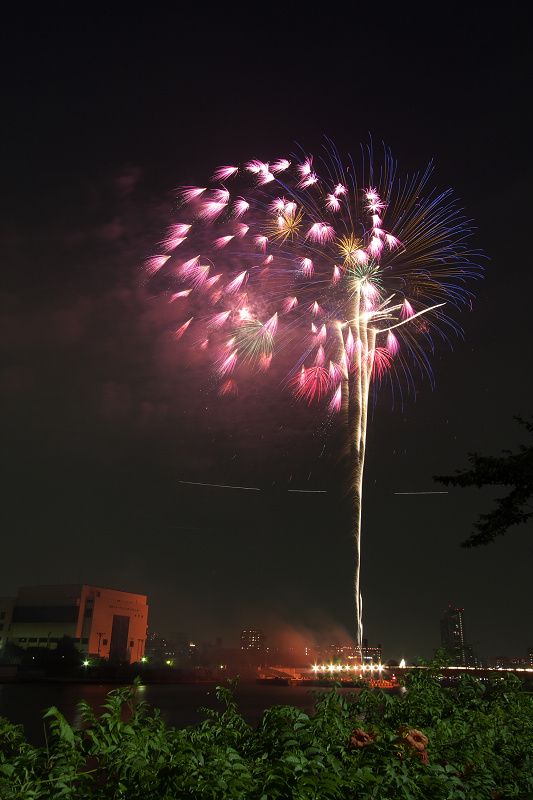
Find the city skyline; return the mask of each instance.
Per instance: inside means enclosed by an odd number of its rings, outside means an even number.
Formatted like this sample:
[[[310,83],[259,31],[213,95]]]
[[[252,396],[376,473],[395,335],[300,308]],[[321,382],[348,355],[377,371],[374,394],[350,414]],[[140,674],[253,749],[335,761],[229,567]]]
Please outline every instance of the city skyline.
[[[305,653],[311,665],[314,653],[324,653],[336,648],[340,656],[349,651],[352,658],[359,649],[355,642],[338,630],[334,636],[323,630],[320,635],[291,629],[287,625],[282,629],[271,628],[265,631],[256,627],[231,631],[228,641],[217,635],[212,643],[199,630],[189,632],[185,618],[174,620],[169,629],[156,631],[147,622],[148,598],[122,589],[82,584],[21,586],[15,596],[0,596],[0,649],[9,642],[23,648],[55,646],[63,636],[69,637],[82,654],[116,660],[119,650],[123,657],[137,662],[157,642],[179,650],[181,655],[216,650],[232,651],[243,650],[266,654],[281,653]],[[489,666],[496,667],[530,666],[533,650],[529,645],[507,652],[500,647],[489,653],[484,649],[483,642],[477,642],[475,651],[465,631],[465,610],[448,605],[440,619],[440,634],[431,645],[427,642],[428,652],[434,654],[440,649],[444,649],[454,665],[465,667]],[[388,647],[364,638],[362,648],[363,663],[368,658],[375,663],[381,663],[381,652],[385,650],[386,656],[382,661],[398,660]],[[124,628],[125,617],[113,617],[116,610],[129,617],[129,624]]]

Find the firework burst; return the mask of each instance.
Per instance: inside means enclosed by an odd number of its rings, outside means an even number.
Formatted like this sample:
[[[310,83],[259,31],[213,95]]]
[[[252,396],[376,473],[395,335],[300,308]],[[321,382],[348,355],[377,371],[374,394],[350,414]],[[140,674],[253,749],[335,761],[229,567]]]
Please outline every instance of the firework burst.
[[[358,645],[362,643],[362,604],[360,588],[361,501],[368,407],[371,390],[387,383],[394,389],[411,391],[416,371],[433,381],[429,361],[435,336],[445,340],[462,332],[450,312],[472,302],[467,282],[482,275],[465,243],[470,227],[449,190],[440,194],[427,188],[431,168],[402,182],[396,179],[396,164],[386,151],[380,169],[374,165],[371,152],[363,153],[361,169],[357,171],[350,156],[343,160],[329,141],[320,160],[304,154],[270,162],[252,160],[239,167],[221,167],[214,172],[212,188],[187,187],[179,191],[179,221],[170,226],[158,252],[146,261],[149,278],[162,273],[167,276],[172,300],[186,296],[185,304],[202,310],[196,318],[180,319],[174,334],[178,339],[195,324],[203,329],[197,346],[214,350],[213,367],[223,395],[237,395],[239,366],[250,363],[259,372],[268,370],[276,353],[287,344],[298,354],[287,381],[298,401],[323,401],[328,414],[340,414],[346,427],[347,488],[355,546],[355,597]]]

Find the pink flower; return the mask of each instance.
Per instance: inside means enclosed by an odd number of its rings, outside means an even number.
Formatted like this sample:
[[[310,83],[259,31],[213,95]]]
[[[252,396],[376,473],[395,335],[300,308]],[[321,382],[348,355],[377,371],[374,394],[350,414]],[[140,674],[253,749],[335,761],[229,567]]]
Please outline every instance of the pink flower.
[[[363,747],[373,743],[376,737],[367,733],[361,729],[357,729],[352,732],[350,738],[350,743],[353,747],[358,748],[363,748]]]
[[[425,748],[428,743],[428,738],[421,732],[416,729],[412,729],[407,726],[402,726],[398,729],[397,733],[410,748],[412,748],[411,755],[417,757],[422,764],[426,765],[428,762],[428,755]]]
[[[413,747],[420,751],[424,751],[426,746],[428,743],[428,738],[424,734],[419,731],[415,729],[410,729],[407,733],[406,737],[406,741]]]

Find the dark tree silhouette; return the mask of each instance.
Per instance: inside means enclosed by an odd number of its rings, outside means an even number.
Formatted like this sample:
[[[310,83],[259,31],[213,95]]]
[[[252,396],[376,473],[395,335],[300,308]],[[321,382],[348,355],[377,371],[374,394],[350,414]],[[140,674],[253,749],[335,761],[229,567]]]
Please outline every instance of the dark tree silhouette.
[[[500,457],[483,456],[478,453],[471,453],[468,457],[472,469],[458,470],[454,476],[433,476],[434,480],[447,485],[463,487],[508,486],[512,489],[505,497],[497,499],[495,508],[487,514],[481,514],[470,537],[460,545],[467,548],[490,544],[498,536],[505,534],[510,527],[528,520],[533,514],[533,508],[529,502],[533,494],[533,446],[521,445],[516,453],[505,451]],[[529,433],[533,433],[533,420],[529,422],[520,417],[514,417]]]

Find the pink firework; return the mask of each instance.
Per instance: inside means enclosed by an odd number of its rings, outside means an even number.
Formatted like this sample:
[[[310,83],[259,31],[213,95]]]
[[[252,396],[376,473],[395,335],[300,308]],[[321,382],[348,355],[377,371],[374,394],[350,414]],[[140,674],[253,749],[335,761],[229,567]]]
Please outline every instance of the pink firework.
[[[182,202],[179,221],[171,225],[161,244],[162,254],[152,255],[146,265],[148,276],[166,276],[172,299],[190,293],[204,313],[193,320],[178,321],[175,336],[183,340],[190,325],[203,328],[195,346],[213,350],[214,373],[220,380],[220,394],[237,397],[240,365],[252,363],[258,374],[267,372],[276,354],[286,346],[299,354],[286,380],[296,398],[306,402],[323,401],[326,413],[343,415],[347,425],[348,495],[353,512],[353,532],[356,543],[355,596],[358,642],[362,637],[362,606],[359,588],[362,487],[368,404],[371,392],[399,378],[399,387],[410,391],[415,370],[431,378],[428,357],[434,336],[444,340],[461,332],[450,311],[472,304],[466,281],[482,276],[464,242],[470,230],[449,191],[442,194],[427,189],[429,170],[402,183],[395,181],[396,165],[386,152],[382,170],[368,162],[358,175],[351,158],[342,161],[334,147],[319,160],[308,156],[249,161],[241,167],[219,167],[212,178],[226,185],[201,188],[186,187],[178,192]]]

